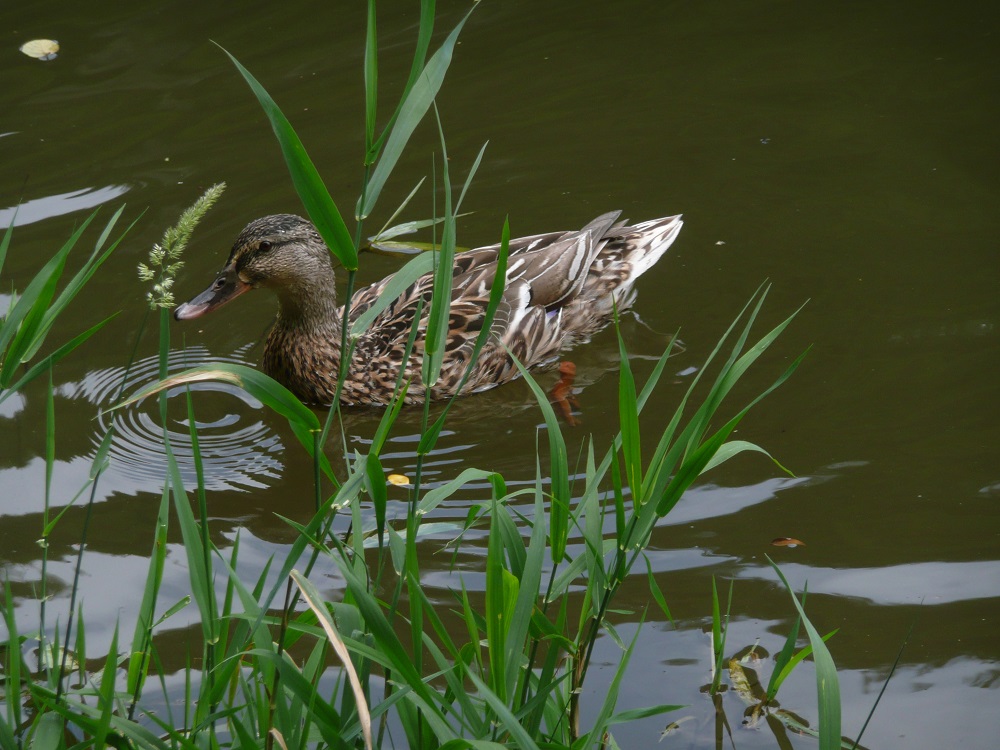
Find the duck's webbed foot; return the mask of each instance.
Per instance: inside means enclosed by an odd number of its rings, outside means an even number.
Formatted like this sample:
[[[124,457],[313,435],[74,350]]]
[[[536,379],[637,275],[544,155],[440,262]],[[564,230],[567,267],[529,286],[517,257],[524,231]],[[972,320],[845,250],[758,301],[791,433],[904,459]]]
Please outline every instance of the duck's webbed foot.
[[[560,379],[549,391],[550,399],[559,409],[567,423],[571,426],[576,426],[580,423],[574,418],[572,409],[579,409],[579,403],[573,392],[573,388],[576,372],[576,365],[569,361],[562,361],[559,366]]]

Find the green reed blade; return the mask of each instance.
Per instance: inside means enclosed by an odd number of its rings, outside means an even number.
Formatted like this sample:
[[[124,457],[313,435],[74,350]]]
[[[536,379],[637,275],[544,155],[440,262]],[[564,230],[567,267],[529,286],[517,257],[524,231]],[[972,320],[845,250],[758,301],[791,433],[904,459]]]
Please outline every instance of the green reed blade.
[[[0,404],[10,395],[18,391],[45,371],[51,366],[62,359],[99,331],[120,313],[114,313],[102,321],[79,334],[30,367],[21,378],[0,393]]]
[[[478,675],[471,671],[467,671],[466,675],[473,683],[479,692],[480,696],[495,713],[500,727],[511,736],[520,750],[538,750],[539,746],[523,727],[518,719],[505,704],[486,684]]]
[[[453,263],[456,240],[456,229],[455,220],[452,210],[452,189],[450,179],[449,162],[443,128],[438,111],[435,106],[435,112],[442,152],[442,180],[444,192],[444,225],[442,231],[441,243],[434,274],[433,291],[424,344],[424,353],[422,379],[427,388],[433,386],[439,377],[448,336],[453,278]]]
[[[544,564],[545,546],[545,513],[542,493],[537,493],[535,499],[533,524],[525,558],[518,577],[520,584],[507,637],[508,647],[506,684],[508,695],[513,695],[522,669],[522,661],[528,639],[532,614],[535,610],[541,593],[541,581]]]
[[[49,712],[44,714],[39,718],[35,727],[31,748],[41,750],[56,750],[64,745],[65,721],[58,713]],[[20,747],[20,742],[10,745],[11,748]]]
[[[62,247],[39,271],[28,284],[9,313],[0,323],[0,356],[3,360],[0,366],[0,387],[6,388],[28,352],[32,347],[43,322],[46,312],[54,296],[56,286],[65,266],[68,255],[96,214],[95,210],[71,236]]]
[[[5,655],[4,672],[8,686],[20,686],[24,667],[21,645],[22,640],[18,630],[13,597],[7,571],[4,571],[5,584],[3,588],[3,620],[6,627]],[[23,719],[22,691],[18,688],[13,689],[7,688],[3,702],[6,715],[6,722],[2,722],[2,734],[12,734],[14,730],[20,726]],[[3,747],[16,747],[12,744],[3,744]],[[44,651],[39,656],[45,659]]]
[[[648,584],[651,593],[655,601],[670,622],[675,625],[664,595],[655,578],[651,562],[647,554],[642,554],[646,563]]]
[[[164,569],[167,550],[167,534],[169,526],[169,495],[165,490],[161,496],[161,501],[155,523],[153,545],[150,555],[146,579],[133,636],[128,663],[126,689],[129,695],[134,697],[133,703],[138,699],[147,676],[149,665],[148,651],[152,646],[152,632],[157,601]]]
[[[355,319],[350,330],[350,336],[356,340],[365,333],[378,315],[394,302],[420,277],[433,271],[435,260],[433,253],[426,253],[416,256],[392,275],[376,302]]]
[[[599,748],[603,746],[603,739],[618,700],[626,669],[637,644],[645,618],[644,614],[640,619],[633,638],[620,660],[611,683],[607,689],[605,698],[594,719],[594,725],[588,734],[589,740],[579,747],[584,748]]]
[[[841,746],[841,706],[838,674],[833,659],[822,638],[807,616],[802,605],[781,570],[771,558],[764,555],[774,569],[791,597],[794,605],[799,614],[813,649],[816,675],[819,722],[819,740],[820,750],[838,750]]]
[[[723,444],[716,453],[701,471],[704,473],[727,461],[734,456],[747,451],[760,453],[766,456],[781,470],[790,476],[794,477],[795,475],[774,458],[768,451],[753,443],[747,441],[737,440],[732,440]]]
[[[367,487],[371,496],[376,520],[376,526],[379,550],[383,550],[386,520],[387,494],[385,473],[377,455],[373,452],[367,455],[366,462]]]
[[[363,203],[359,200],[355,217],[361,220],[370,215],[390,174],[396,165],[410,137],[431,106],[442,84],[452,58],[453,52],[459,33],[471,14],[475,6],[466,14],[423,68],[403,97],[390,132],[373,171],[363,198]]]
[[[100,716],[93,740],[95,749],[103,750],[109,732],[112,716],[115,709],[115,686],[117,671],[119,626],[116,622],[100,682],[98,693],[98,703],[101,709]]]
[[[495,519],[499,511],[497,502],[493,501],[491,514],[494,519],[490,525],[487,543],[487,553],[485,569],[485,600],[487,648],[489,660],[489,677],[491,689],[498,694],[499,700],[506,702],[506,637],[510,622],[507,615],[506,585],[502,543],[498,523]]]
[[[198,382],[224,382],[238,386],[293,424],[299,425],[310,431],[319,430],[320,426],[317,416],[286,388],[262,372],[250,367],[233,363],[214,363],[189,369],[175,374],[144,387],[110,410],[118,409],[169,389]]]
[[[443,428],[449,412],[455,401],[461,394],[478,361],[479,354],[491,335],[494,319],[506,289],[506,272],[509,253],[510,228],[508,218],[505,217],[492,285],[489,299],[482,323],[464,372],[454,395],[449,400],[433,425],[422,434],[418,449],[419,454],[426,455],[431,452]]]
[[[10,223],[5,231],[3,236],[0,240],[0,273],[2,271],[10,244],[16,219],[17,210],[16,209]]]
[[[269,94],[251,73],[230,53],[220,46],[244,78],[257,98],[270,122],[279,144],[295,188],[311,220],[331,251],[347,270],[356,270],[358,266],[357,250],[340,212],[293,127]]]
[[[460,210],[468,190],[471,185],[474,176],[478,170],[489,142],[487,140],[480,149],[467,176],[458,200],[455,204],[454,210],[456,217],[461,216]]]
[[[63,270],[68,255],[98,211],[95,211],[78,227],[63,245],[36,274],[18,297],[17,301],[0,323],[0,355],[5,357],[5,365],[11,354],[10,350],[5,352],[8,345],[15,335],[24,336],[26,326],[21,324],[31,315],[39,323],[54,293],[54,288]],[[49,298],[39,304],[39,298],[46,294]]]
[[[68,283],[56,299],[46,310],[32,345],[21,359],[29,360],[37,353],[56,319],[70,302],[76,298],[86,284],[117,248],[131,229],[135,226],[141,216],[136,218],[107,249],[101,252],[103,246],[125,208],[124,203],[107,223],[90,257]]]
[[[531,389],[542,412],[546,424],[549,442],[550,460],[550,476],[552,500],[550,511],[550,543],[553,562],[557,564],[564,558],[569,528],[569,505],[571,497],[569,483],[568,459],[566,445],[556,416],[546,394],[514,353],[507,348],[507,353]]]
[[[795,652],[795,648],[801,627],[801,617],[796,613],[793,625],[788,634],[781,650],[776,658],[766,691],[767,701],[774,699],[782,682],[790,671],[786,672],[786,667],[790,662]],[[804,587],[802,595],[802,604],[805,605],[808,587]]]
[[[364,80],[366,100],[365,118],[366,126],[366,137],[365,146],[367,151],[371,150],[374,144],[374,135],[376,124],[378,93],[378,69],[376,13],[376,5],[375,0],[369,0],[367,12],[367,22],[364,64]]]
[[[628,353],[618,324],[617,309],[616,309],[615,324],[620,356],[619,391],[619,415],[622,440],[622,450],[627,480],[634,498],[642,499],[642,459],[636,391],[634,378],[632,374]]]
[[[798,664],[813,653],[812,645],[808,645],[800,650],[792,656],[782,668],[775,683],[775,694],[783,682]],[[824,643],[830,639],[839,632],[839,629],[835,629],[821,637]],[[776,673],[778,669],[777,663],[775,669]]]
[[[422,497],[418,507],[418,513],[424,515],[433,510],[463,486],[471,482],[476,482],[491,479],[493,472],[473,468],[469,468],[464,470],[455,478],[429,491]]]

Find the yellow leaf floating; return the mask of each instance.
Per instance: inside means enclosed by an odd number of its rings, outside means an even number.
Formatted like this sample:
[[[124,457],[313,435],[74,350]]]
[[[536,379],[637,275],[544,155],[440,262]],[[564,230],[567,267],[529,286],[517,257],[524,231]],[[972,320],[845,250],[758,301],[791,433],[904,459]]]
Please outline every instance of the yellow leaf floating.
[[[30,57],[45,61],[51,60],[55,58],[60,48],[58,41],[47,39],[36,39],[24,43],[20,48],[21,52]]]
[[[410,480],[405,475],[397,474],[391,474],[387,476],[388,483],[398,486],[405,486],[410,484]]]

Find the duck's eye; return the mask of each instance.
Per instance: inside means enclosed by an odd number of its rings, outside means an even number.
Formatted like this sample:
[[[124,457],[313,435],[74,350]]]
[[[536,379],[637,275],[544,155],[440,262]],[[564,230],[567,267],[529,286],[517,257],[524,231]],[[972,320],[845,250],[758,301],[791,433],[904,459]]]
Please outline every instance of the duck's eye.
[[[266,252],[272,249],[273,245],[270,241],[265,240],[265,241],[260,242],[258,248],[260,252]]]

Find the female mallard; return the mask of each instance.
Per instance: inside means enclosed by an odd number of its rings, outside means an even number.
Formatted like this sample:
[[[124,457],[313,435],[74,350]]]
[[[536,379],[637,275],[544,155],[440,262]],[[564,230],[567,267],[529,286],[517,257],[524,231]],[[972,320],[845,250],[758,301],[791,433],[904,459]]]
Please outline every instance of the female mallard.
[[[599,217],[579,231],[542,234],[510,241],[506,289],[493,324],[493,331],[461,392],[483,391],[519,376],[508,350],[527,367],[553,362],[562,350],[589,337],[609,323],[615,303],[620,311],[633,303],[635,280],[659,260],[683,226],[680,215],[627,226],[614,211]],[[281,308],[264,346],[263,370],[308,403],[329,405],[335,397],[340,362],[342,308],[337,308],[331,254],[312,224],[299,216],[283,214],[260,218],[247,225],[237,238],[226,265],[209,289],[175,309],[176,320],[198,318],[254,287],[268,287],[277,294]],[[385,404],[390,401],[420,298],[425,301],[415,344],[404,375],[411,382],[406,401],[420,401],[425,390],[421,378],[424,336],[433,281],[430,273],[419,279],[381,312],[357,342],[340,398],[346,404]],[[455,254],[448,338],[441,373],[431,390],[432,398],[449,398],[458,389],[484,318],[500,245],[493,245]],[[372,305],[386,287],[388,278],[355,293],[350,312],[352,320]]]

